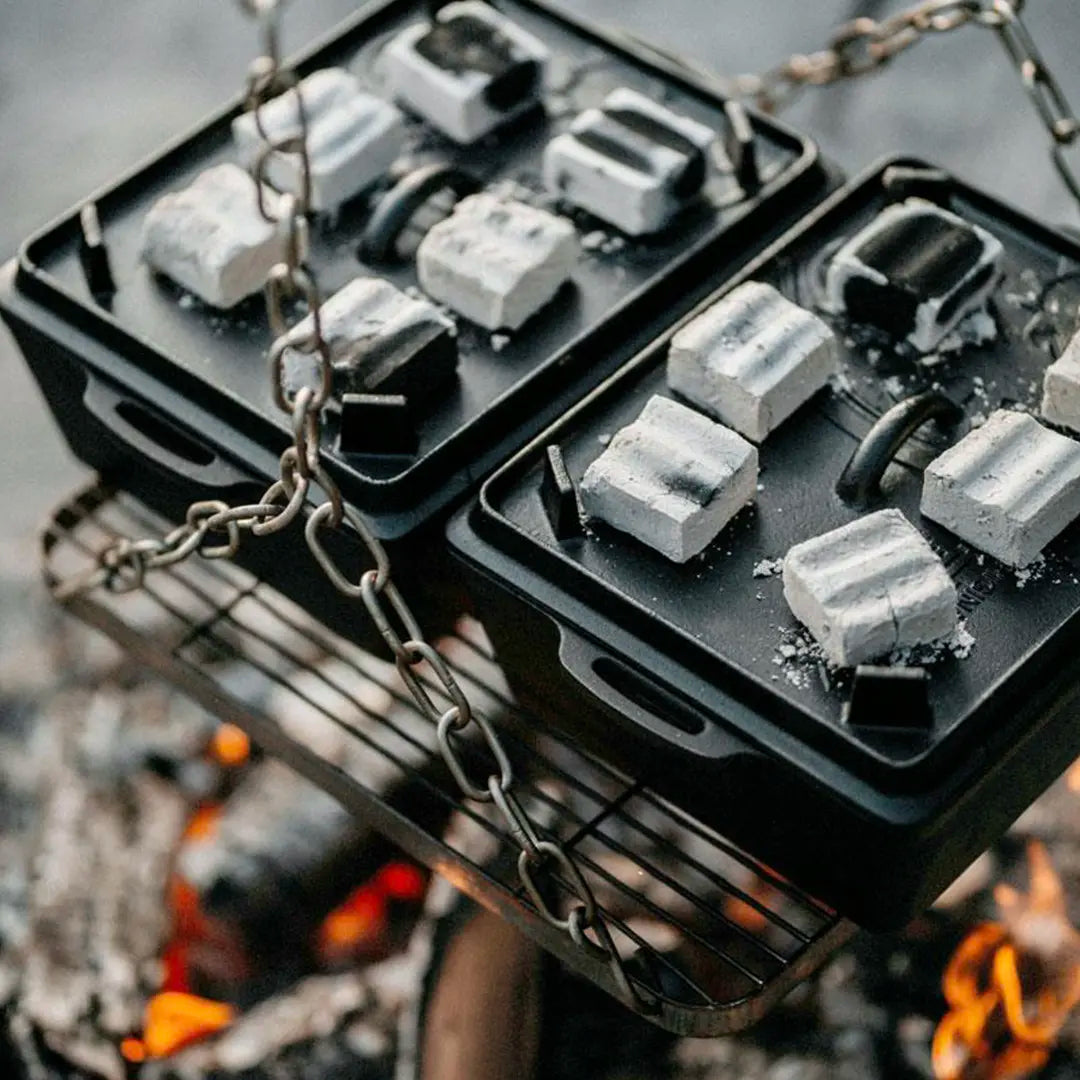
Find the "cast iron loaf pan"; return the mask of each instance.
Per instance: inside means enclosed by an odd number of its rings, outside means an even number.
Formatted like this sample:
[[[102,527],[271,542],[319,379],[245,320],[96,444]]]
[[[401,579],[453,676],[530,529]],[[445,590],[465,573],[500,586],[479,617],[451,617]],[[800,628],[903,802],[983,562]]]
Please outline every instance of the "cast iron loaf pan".
[[[205,168],[234,158],[229,123],[241,107],[238,99],[194,132],[95,197],[118,290],[107,305],[94,302],[81,269],[78,207],[32,237],[0,277],[0,307],[77,456],[173,519],[199,498],[251,499],[277,475],[277,458],[289,439],[288,418],[273,404],[265,357],[271,335],[259,295],[226,313],[206,309],[151,273],[138,259],[139,231],[145,213],[161,194],[184,187]],[[521,329],[504,340],[460,320],[458,381],[422,416],[416,456],[341,455],[332,429],[323,448],[328,470],[384,540],[400,542],[395,574],[400,583],[413,566],[418,585],[408,593],[418,608],[442,606],[438,595],[446,590],[440,534],[423,534],[484,475],[653,337],[670,311],[686,309],[799,216],[828,183],[812,143],[769,119],[752,117],[762,184],[747,194],[730,174],[720,174],[670,228],[650,239],[585,252],[568,285]],[[508,182],[538,192],[542,149],[579,111],[617,85],[630,85],[724,132],[724,102],[712,86],[646,50],[560,14],[537,0],[501,0],[496,6],[549,44],[561,74],[561,86],[542,109],[473,147],[458,148],[416,122],[417,160],[439,159],[472,171],[483,183]],[[344,65],[379,93],[378,50],[393,33],[426,14],[426,4],[382,0],[364,6],[355,18],[297,61],[300,75],[331,65]],[[314,224],[309,262],[326,297],[363,271],[383,276],[402,289],[417,285],[414,260],[365,266],[357,250],[373,202],[362,198]],[[273,543],[246,543],[240,559],[332,622],[341,605],[292,534]],[[574,219],[581,234],[610,229],[580,213]]]
[[[539,492],[546,447],[557,443],[575,484],[611,434],[632,420],[652,394],[668,395],[664,365],[674,325],[485,482],[478,500],[452,518],[450,547],[469,572],[475,604],[521,697],[559,726],[706,820],[849,917],[871,928],[895,927],[922,909],[1026,808],[1080,751],[1080,687],[1075,659],[1080,607],[1080,529],[1070,526],[1033,569],[1014,573],[920,516],[921,468],[979,417],[1002,405],[1037,408],[1043,371],[1071,334],[1080,296],[1080,248],[1073,240],[919,162],[899,160],[878,167],[835,194],[701,306],[748,279],[763,280],[807,308],[820,310],[827,256],[888,203],[918,192],[993,232],[1005,245],[1004,278],[990,302],[997,338],[928,368],[904,357],[881,335],[830,316],[841,343],[842,375],[763,442],[759,495],[699,557],[681,566],[598,521],[580,539],[558,542]],[[875,419],[898,401],[932,388],[947,394],[966,414],[955,432],[924,425],[904,446],[886,475],[885,494],[866,508],[897,507],[931,540],[957,584],[966,638],[907,657],[929,673],[929,710],[897,710],[888,678],[846,716],[854,679],[822,663],[784,602],[780,576],[759,576],[793,544],[844,524],[865,512],[841,501],[834,488],[852,453]]]

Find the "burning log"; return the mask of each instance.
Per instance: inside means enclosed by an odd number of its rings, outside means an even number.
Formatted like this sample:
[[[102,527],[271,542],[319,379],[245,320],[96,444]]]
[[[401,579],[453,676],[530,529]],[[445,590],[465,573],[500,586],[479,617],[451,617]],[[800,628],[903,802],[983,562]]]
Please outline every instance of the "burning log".
[[[388,926],[375,927],[389,897],[367,885],[396,854],[392,845],[339,803],[276,759],[253,765],[222,808],[209,836],[186,845],[177,864],[180,877],[196,893],[200,915],[210,925],[213,939],[238,942],[242,960],[230,971],[219,966],[220,949],[191,951],[193,983],[217,996],[253,992],[259,996],[311,969],[317,956],[345,958],[363,935],[349,937],[349,931],[393,930]],[[384,689],[353,665],[329,658],[310,671],[301,672],[269,702],[268,710],[289,734],[434,833],[441,832],[450,814],[450,802],[437,796],[439,789],[453,790],[438,750],[434,726],[412,709],[396,703]],[[369,951],[378,956],[393,944],[385,932]],[[253,973],[271,979],[272,985],[251,980]]]
[[[10,1013],[23,1045],[41,1044],[65,1061],[99,1076],[122,1078],[125,1070],[116,1044],[138,1027],[147,993],[155,989],[161,977],[159,957],[170,928],[165,895],[169,872],[191,811],[191,798],[181,787],[146,767],[146,754],[132,755],[131,742],[161,759],[174,739],[206,742],[206,717],[188,709],[171,710],[171,698],[160,690],[125,698],[109,692],[61,694],[37,723],[54,726],[57,744],[40,777],[41,805],[27,883],[26,930],[17,955],[17,976],[12,980]]]

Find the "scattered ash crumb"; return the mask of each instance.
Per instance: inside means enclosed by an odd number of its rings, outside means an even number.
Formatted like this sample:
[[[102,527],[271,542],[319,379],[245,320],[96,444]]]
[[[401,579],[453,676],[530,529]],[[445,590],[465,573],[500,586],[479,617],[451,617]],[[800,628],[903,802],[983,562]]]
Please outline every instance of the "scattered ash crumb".
[[[782,640],[772,658],[772,663],[788,683],[799,689],[810,688],[816,680],[828,694],[836,689],[842,689],[850,675],[849,671],[836,666],[828,660],[819,644],[803,628],[782,630]],[[965,621],[961,621],[952,635],[937,642],[894,650],[883,662],[890,665],[928,667],[951,658],[965,661],[971,654],[977,641],[967,627]],[[780,675],[775,675],[772,680],[778,682]]]
[[[898,375],[891,375],[883,380],[883,387],[889,395],[895,398],[899,398],[905,396],[907,392],[907,388],[903,380]]]
[[[493,333],[490,337],[490,344],[492,348],[496,353],[500,353],[511,340],[509,335],[502,333]]]
[[[499,198],[509,199],[528,204],[536,205],[539,192],[522,181],[511,177],[506,177],[495,181],[489,185],[487,190],[493,195]]]
[[[605,432],[597,435],[597,440],[601,446],[607,447],[611,441],[612,437],[611,433]]]
[[[932,367],[944,362],[957,353],[969,347],[977,347],[993,341],[998,337],[998,328],[992,316],[984,309],[979,309],[964,318],[939,344],[935,351],[920,357],[919,362],[923,367]]]
[[[601,230],[594,230],[584,235],[581,239],[581,247],[586,251],[593,251],[600,250],[607,241],[608,237],[606,233]]]
[[[951,657],[962,660],[969,658],[975,646],[975,638],[968,629],[965,622],[961,620],[952,634],[940,641],[897,649],[889,655],[889,664],[909,666],[929,667]]]
[[[761,560],[754,565],[752,572],[754,578],[766,578],[778,575],[782,572],[783,566],[783,558],[770,559],[766,558]]]
[[[786,681],[797,688],[804,689],[811,685],[814,680],[820,679],[826,687],[831,687],[828,672],[828,665],[821,647],[805,630],[801,628],[797,630],[789,629],[783,631],[783,638],[772,659],[772,663],[781,669],[781,673]]]
[[[193,310],[197,305],[196,298],[191,294],[186,292],[181,294],[178,300],[178,306],[184,310]]]
[[[611,236],[601,245],[601,251],[606,254],[612,254],[623,250],[626,246],[626,240],[620,236]]]
[[[837,391],[852,392],[854,388],[850,377],[846,371],[841,370],[831,376],[829,381]]]
[[[1027,566],[1014,571],[1016,587],[1023,590],[1029,582],[1036,582],[1042,579],[1047,569],[1047,564],[1044,556],[1040,556]]]
[[[1030,308],[1035,305],[1039,293],[1035,290],[1030,290],[1026,293],[1008,292],[1004,293],[1004,299],[1010,306],[1022,308]]]
[[[961,621],[953,635],[947,641],[948,648],[957,659],[968,659],[975,645],[975,638],[967,628],[966,624]]]

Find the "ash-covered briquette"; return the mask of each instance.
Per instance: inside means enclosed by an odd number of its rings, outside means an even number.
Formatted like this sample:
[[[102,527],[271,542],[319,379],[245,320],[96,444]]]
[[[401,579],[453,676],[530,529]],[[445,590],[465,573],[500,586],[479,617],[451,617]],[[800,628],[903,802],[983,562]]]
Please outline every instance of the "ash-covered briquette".
[[[569,130],[552,139],[544,151],[544,182],[551,191],[633,236],[663,230],[686,203],[699,193],[708,176],[717,132],[702,123],[677,113],[624,86],[609,93],[600,108],[588,108],[575,119]]]
[[[1043,394],[1041,409],[1042,416],[1049,422],[1080,432],[1080,330],[1072,338],[1060,357],[1048,367],[1044,375]]]
[[[588,466],[579,493],[585,513],[631,535],[679,564],[701,552],[736,514],[755,497],[759,459],[756,448],[732,430],[671,399],[653,395],[635,421],[617,432],[600,456]]]
[[[832,311],[845,312],[853,321],[874,326],[908,342],[921,352],[929,352],[969,313],[983,305],[997,283],[1003,246],[989,231],[925,200],[912,198],[882,210],[872,222],[849,239],[830,261],[826,279],[827,302]]]
[[[396,107],[362,90],[356,77],[342,68],[327,68],[307,76],[297,88],[303,102],[304,118],[306,122],[312,210],[332,210],[364,190],[383,176],[404,148],[407,133],[404,114]],[[272,142],[280,142],[301,135],[297,92],[289,90],[259,107],[258,116],[246,111],[232,121],[233,138],[242,164],[253,169],[266,144],[258,126]],[[300,194],[303,174],[299,154],[276,152],[269,157],[263,177],[278,190]]]
[[[431,228],[417,248],[417,269],[420,286],[433,298],[489,330],[516,329],[551,300],[570,275],[580,253],[576,232],[568,220],[512,199],[481,192],[458,202],[453,214]]]
[[[753,441],[758,443],[826,384],[838,367],[837,342],[831,329],[817,316],[786,299],[771,285],[753,281],[744,283],[679,330],[672,339],[667,366],[667,381],[672,390]]]
[[[329,349],[334,373],[333,390],[336,397],[346,394],[404,394],[414,404],[445,385],[456,369],[457,353],[453,322],[428,301],[409,296],[384,279],[360,275],[326,300],[320,309],[320,326]],[[300,344],[309,338],[313,330],[313,318],[309,315],[290,332],[290,338]]]
[[[1080,444],[1046,428],[1029,415],[999,409],[983,424],[929,464],[924,473],[921,512],[979,550],[1017,568],[1030,564],[1050,541],[1080,514]]]
[[[289,238],[288,220],[281,205],[282,197],[266,189],[263,197],[271,215],[281,219],[277,224],[266,220],[259,210],[256,184],[250,176],[236,164],[222,164],[203,171],[188,188],[162,196],[153,206],[142,223],[141,257],[152,267],[214,308],[228,309],[262,288],[273,265],[285,260]],[[301,248],[306,250],[306,231],[301,227]]]
[[[793,614],[808,628],[833,663],[847,668],[887,654],[894,649],[930,643],[955,632],[957,624],[957,592],[947,570],[920,532],[897,509],[887,509],[864,516],[848,524],[792,547],[785,557],[783,569],[784,596]]]
[[[457,143],[469,144],[539,104],[550,52],[544,43],[480,0],[464,0],[441,7],[433,22],[416,23],[391,39],[381,57],[392,94],[397,100]]]

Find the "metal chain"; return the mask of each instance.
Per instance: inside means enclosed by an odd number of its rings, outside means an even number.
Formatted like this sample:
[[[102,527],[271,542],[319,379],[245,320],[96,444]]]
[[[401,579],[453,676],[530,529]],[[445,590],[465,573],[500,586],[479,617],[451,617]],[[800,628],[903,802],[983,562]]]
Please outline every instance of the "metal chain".
[[[95,568],[58,589],[61,600],[101,586],[117,594],[139,589],[151,569],[174,565],[195,554],[215,560],[235,557],[244,534],[263,535],[285,529],[297,520],[316,486],[325,498],[307,517],[304,539],[332,584],[344,595],[361,601],[393,656],[398,671],[420,712],[436,725],[438,745],[449,772],[466,798],[495,806],[520,852],[516,863],[521,883],[542,919],[567,934],[590,958],[608,964],[623,999],[641,1012],[654,1011],[658,1003],[631,982],[589,884],[569,852],[555,840],[541,837],[516,795],[513,765],[494,727],[474,710],[447,662],[425,638],[415,616],[392,580],[389,556],[362,516],[345,503],[337,485],[321,464],[319,447],[324,407],[331,395],[332,364],[320,317],[321,299],[313,274],[303,263],[311,185],[306,115],[296,76],[280,64],[278,24],[283,0],[237,0],[244,11],[262,24],[264,50],[248,71],[245,106],[252,111],[263,146],[252,167],[261,216],[286,232],[285,259],[271,269],[264,292],[273,339],[268,355],[275,404],[290,417],[294,442],[281,454],[279,476],[256,504],[231,507],[219,500],[193,503],[183,523],[161,538],[137,540],[118,538],[100,553]],[[348,528],[359,537],[373,565],[353,580],[340,570],[323,543],[323,533]],[[288,93],[296,98],[296,130],[276,139],[266,131],[259,109],[270,99]],[[280,196],[272,207],[265,172],[274,156],[286,156],[298,166],[299,192]],[[462,753],[463,737],[472,728],[492,759],[493,769],[482,777],[473,777]],[[315,384],[294,387],[286,367],[290,354],[306,355],[316,362]],[[557,882],[573,897],[566,917],[553,908],[541,880]],[[436,704],[421,677],[422,667],[433,674],[447,704]],[[302,317],[290,323],[293,300],[302,302]]]
[[[1020,17],[1026,0],[926,0],[881,21],[861,16],[837,28],[825,50],[792,56],[777,67],[761,75],[742,75],[733,80],[737,94],[752,98],[763,111],[774,113],[790,104],[807,86],[823,86],[874,72],[927,37],[974,25],[995,31],[1006,50],[1051,139],[1050,153],[1055,167],[1074,200],[1080,205],[1080,175],[1065,154],[1080,136],[1080,122],[1071,109],[1059,83],[1042,58],[1035,41]]]

